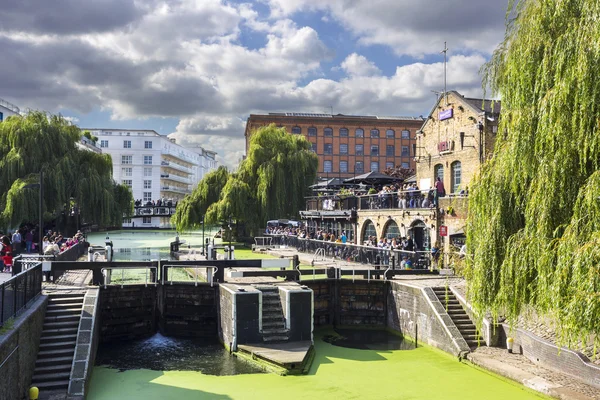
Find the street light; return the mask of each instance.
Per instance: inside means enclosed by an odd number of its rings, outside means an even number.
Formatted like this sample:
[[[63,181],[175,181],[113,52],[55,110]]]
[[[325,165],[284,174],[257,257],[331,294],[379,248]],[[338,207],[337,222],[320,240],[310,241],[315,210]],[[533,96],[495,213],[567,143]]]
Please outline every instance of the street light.
[[[202,227],[202,255],[206,256],[205,241],[205,229],[204,216],[203,216],[201,221]]]
[[[39,176],[39,183],[34,183],[26,185],[22,188],[32,188],[39,187],[39,229],[38,227],[39,235],[39,254],[42,255],[44,250],[43,249],[43,171],[40,171]]]

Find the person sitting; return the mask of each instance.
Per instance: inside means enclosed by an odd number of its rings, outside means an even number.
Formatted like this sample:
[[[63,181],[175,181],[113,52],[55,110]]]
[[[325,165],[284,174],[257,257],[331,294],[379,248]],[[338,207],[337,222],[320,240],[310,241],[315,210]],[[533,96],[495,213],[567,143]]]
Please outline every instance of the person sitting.
[[[12,270],[13,259],[12,254],[10,251],[7,251],[2,258],[2,259],[4,266],[4,272],[10,273]]]
[[[49,244],[44,250],[44,255],[57,255],[60,253],[60,249],[56,243],[51,239]]]

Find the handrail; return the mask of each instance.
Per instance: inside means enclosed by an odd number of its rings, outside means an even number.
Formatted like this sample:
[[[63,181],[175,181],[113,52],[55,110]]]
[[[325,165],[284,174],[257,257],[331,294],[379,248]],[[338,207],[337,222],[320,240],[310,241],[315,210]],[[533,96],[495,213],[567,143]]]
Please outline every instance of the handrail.
[[[0,328],[8,320],[16,316],[41,294],[42,290],[42,263],[38,262],[35,266],[27,269],[19,273],[0,284]]]
[[[114,285],[107,282],[108,274],[105,272],[110,271],[111,273],[111,280],[112,278],[112,270],[122,270],[121,279],[121,283],[120,285],[122,289],[125,286],[124,281],[124,274],[125,270],[141,270],[141,269],[145,270],[145,280],[144,284],[147,288],[148,284],[148,270],[155,270],[155,277],[154,281],[149,283],[156,285],[158,285],[157,276],[157,267],[151,266],[135,266],[131,267],[112,267],[102,268],[101,272],[103,276],[103,285],[105,290],[108,285]],[[133,283],[130,285],[136,284],[140,284],[138,283]]]

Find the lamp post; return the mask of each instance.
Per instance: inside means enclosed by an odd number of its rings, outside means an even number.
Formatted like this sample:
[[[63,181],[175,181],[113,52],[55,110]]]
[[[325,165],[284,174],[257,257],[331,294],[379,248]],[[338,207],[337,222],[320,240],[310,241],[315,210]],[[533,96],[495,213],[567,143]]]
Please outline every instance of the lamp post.
[[[26,185],[22,188],[32,188],[39,187],[39,226],[38,230],[39,242],[39,254],[42,255],[43,253],[43,245],[42,247],[43,241],[43,171],[41,170],[39,174],[39,183],[34,183]]]
[[[232,220],[230,215],[229,217],[229,221],[228,225],[229,233],[229,252],[228,256],[231,261],[231,255],[232,237]]]
[[[206,255],[205,242],[205,227],[204,216],[203,216],[201,221],[202,227],[202,254],[205,255]]]

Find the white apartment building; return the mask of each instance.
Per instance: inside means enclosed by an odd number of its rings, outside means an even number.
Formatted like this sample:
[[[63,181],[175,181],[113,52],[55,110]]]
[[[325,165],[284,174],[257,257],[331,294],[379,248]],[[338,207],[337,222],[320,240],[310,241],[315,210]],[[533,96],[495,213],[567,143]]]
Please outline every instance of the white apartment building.
[[[186,148],[176,144],[175,140],[159,134],[153,130],[99,129],[85,129],[98,138],[98,143],[103,153],[110,154],[113,162],[113,178],[118,182],[131,187],[136,204],[134,218],[124,220],[123,227],[140,228],[171,228],[170,218],[175,212],[176,203],[193,190],[205,174],[216,167],[215,152],[209,151],[201,147]]]
[[[0,122],[1,122],[5,119],[10,116],[19,114],[20,112],[20,108],[15,105],[7,101],[0,98]]]

